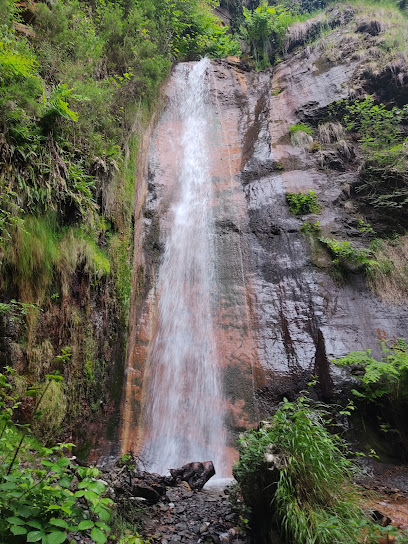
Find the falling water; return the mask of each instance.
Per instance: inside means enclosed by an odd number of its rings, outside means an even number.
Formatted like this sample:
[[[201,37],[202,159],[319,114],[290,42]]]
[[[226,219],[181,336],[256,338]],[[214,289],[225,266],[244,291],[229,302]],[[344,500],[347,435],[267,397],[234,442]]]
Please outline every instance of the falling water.
[[[209,92],[206,78],[210,62],[205,58],[199,63],[179,65],[174,76],[178,89],[170,106],[172,115],[182,124],[180,146],[181,158],[178,170],[178,195],[172,209],[173,214],[157,283],[158,311],[158,323],[148,362],[144,415],[144,456],[151,459],[149,469],[161,473],[190,461],[212,460],[220,477],[225,473],[225,439],[222,394],[213,329],[213,309],[216,299],[214,260],[214,223],[211,210],[212,188],[208,167],[210,159],[209,130],[213,115],[208,99]]]

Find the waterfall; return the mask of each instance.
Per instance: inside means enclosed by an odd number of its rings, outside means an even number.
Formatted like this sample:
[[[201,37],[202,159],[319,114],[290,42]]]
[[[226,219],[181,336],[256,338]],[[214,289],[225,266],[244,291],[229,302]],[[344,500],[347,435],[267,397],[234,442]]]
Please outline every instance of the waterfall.
[[[226,470],[225,452],[224,405],[220,374],[217,365],[217,355],[213,327],[213,315],[217,297],[215,276],[214,221],[211,210],[212,198],[211,178],[209,173],[210,151],[210,126],[214,115],[210,104],[207,76],[210,63],[206,58],[199,62],[177,65],[174,77],[177,87],[175,96],[168,107],[176,122],[181,124],[181,140],[174,143],[180,147],[176,192],[170,215],[170,224],[165,239],[165,249],[157,280],[156,295],[158,302],[158,314],[155,333],[147,363],[143,415],[143,457],[148,460],[148,469],[163,474],[168,470],[191,461],[213,460],[218,475],[222,477]]]

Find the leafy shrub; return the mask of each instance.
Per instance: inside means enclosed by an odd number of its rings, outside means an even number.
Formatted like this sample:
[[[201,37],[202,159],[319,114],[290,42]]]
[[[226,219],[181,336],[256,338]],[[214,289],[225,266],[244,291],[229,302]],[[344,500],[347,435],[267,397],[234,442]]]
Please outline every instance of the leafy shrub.
[[[394,107],[390,109],[383,104],[377,104],[373,96],[368,96],[363,100],[358,100],[353,103],[346,106],[347,115],[345,117],[346,129],[359,132],[361,136],[361,141],[366,148],[382,149],[386,146],[391,146],[401,138],[401,122],[408,117],[408,105],[401,109]]]
[[[316,235],[320,233],[321,231],[320,220],[315,223],[311,223],[307,221],[305,221],[302,226],[300,230],[302,232],[306,234],[312,234]]]
[[[406,340],[399,338],[389,339],[384,335],[380,337],[381,357],[377,359],[372,356],[371,349],[351,352],[344,356],[335,358],[333,362],[348,369],[356,381],[356,386],[352,391],[358,401],[358,406],[360,414],[365,417],[367,426],[375,433],[389,433],[386,443],[382,444],[383,436],[379,435],[380,442],[378,447],[383,448],[392,447],[390,453],[394,456],[406,457],[408,448],[406,412],[408,401],[408,346]]]
[[[296,215],[304,215],[314,213],[320,213],[321,209],[320,205],[319,205],[317,196],[315,190],[309,189],[307,193],[286,193],[286,200],[289,206],[291,212]]]
[[[211,7],[216,4],[211,0],[200,2],[196,0],[159,0],[160,9],[166,14],[170,31],[172,35],[172,52],[175,57],[181,59],[195,59],[205,55],[212,57],[221,57],[240,54],[240,47],[238,42],[231,36],[227,34],[227,28],[220,25],[219,21],[211,12]]]
[[[95,468],[74,467],[68,458],[63,455],[63,451],[72,448],[73,444],[62,444],[49,448],[44,448],[30,436],[30,425],[16,426],[12,423],[13,415],[21,400],[13,394],[13,369],[8,368],[0,376],[0,507],[2,514],[0,522],[0,542],[40,542],[44,544],[63,544],[72,532],[89,532],[92,539],[98,544],[104,544],[107,539],[106,535],[110,530],[109,526],[111,499],[102,498],[107,486],[98,478],[100,472]],[[26,393],[36,398],[32,418],[39,417],[41,404],[51,384],[61,382],[61,375],[47,375],[47,383],[40,388],[30,388]],[[77,476],[80,480],[75,491],[73,484]]]
[[[365,161],[360,170],[359,182],[352,189],[360,196],[363,202],[376,209],[387,218],[387,222],[393,224],[400,223],[406,227],[406,212],[408,200],[408,178],[407,174],[408,160],[407,142],[404,125],[408,116],[408,106],[388,108],[385,104],[377,103],[373,96],[368,96],[363,100],[358,100],[351,104],[340,101],[338,108],[343,109],[344,120],[347,129],[358,133],[363,147]]]
[[[287,9],[280,5],[275,7],[269,6],[267,2],[263,1],[255,10],[251,11],[243,6],[244,20],[240,28],[240,35],[250,46],[251,54],[255,60],[256,70],[261,70],[270,66],[275,60],[277,55],[281,50],[285,33],[288,27],[294,20],[292,13]]]
[[[287,542],[294,544],[312,544],[354,543],[360,541],[361,526],[366,522],[353,490],[351,480],[353,467],[347,456],[347,449],[343,440],[337,435],[329,433],[326,428],[326,414],[324,410],[314,408],[306,398],[302,397],[294,403],[284,401],[271,421],[264,423],[259,430],[247,431],[239,441],[240,459],[234,467],[234,474],[242,490],[244,499],[256,515],[263,504],[262,518],[270,516]]]

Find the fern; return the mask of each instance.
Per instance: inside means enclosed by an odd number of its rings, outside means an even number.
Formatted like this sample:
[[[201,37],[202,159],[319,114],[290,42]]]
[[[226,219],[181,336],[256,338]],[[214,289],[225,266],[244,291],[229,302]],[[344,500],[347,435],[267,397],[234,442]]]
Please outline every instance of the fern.
[[[78,121],[78,114],[69,108],[69,100],[83,101],[87,100],[85,97],[73,94],[73,89],[68,89],[67,84],[60,84],[54,88],[48,100],[44,100],[44,109],[41,121],[42,126],[49,128],[54,121],[61,117],[76,122]]]
[[[333,362],[338,365],[350,367],[362,385],[359,390],[353,392],[358,396],[373,402],[386,397],[394,402],[404,401],[408,399],[408,389],[405,387],[408,382],[408,353],[406,343],[404,339],[397,339],[391,346],[389,342],[384,341],[380,341],[382,357],[380,362],[371,356],[371,350],[350,352],[347,356],[333,359]]]

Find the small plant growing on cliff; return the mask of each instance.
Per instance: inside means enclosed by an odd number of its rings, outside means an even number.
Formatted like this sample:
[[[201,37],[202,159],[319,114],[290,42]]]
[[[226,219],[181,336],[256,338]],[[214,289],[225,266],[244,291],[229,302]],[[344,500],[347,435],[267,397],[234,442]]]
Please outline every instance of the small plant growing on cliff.
[[[301,227],[300,229],[303,233],[307,234],[314,235],[320,234],[321,230],[320,221],[314,222],[316,223],[311,223],[307,221],[305,221]]]
[[[297,192],[299,193],[286,193],[286,200],[289,206],[290,211],[295,215],[304,215],[313,213],[317,214],[321,212],[321,207],[319,203],[315,190],[309,189],[307,193]]]
[[[318,240],[327,247],[333,257],[332,263],[336,266],[343,267],[347,265],[358,266],[362,266],[367,273],[370,269],[370,268],[376,265],[376,261],[372,260],[372,251],[367,248],[357,248],[347,241],[340,241],[335,239],[321,238]]]
[[[332,361],[340,366],[351,367],[360,383],[360,388],[352,390],[354,394],[361,399],[365,399],[371,402],[377,402],[381,399],[386,399],[394,405],[408,399],[408,345],[405,339],[400,338],[392,340],[381,340],[381,360],[377,360],[371,356],[371,350],[349,352],[345,357],[336,358]]]
[[[271,516],[285,541],[294,544],[323,544],[344,543],[353,544],[360,541],[361,526],[365,524],[364,516],[354,492],[352,483],[353,465],[349,459],[346,445],[340,437],[329,433],[326,428],[328,414],[321,408],[315,408],[307,398],[301,397],[294,404],[285,400],[271,420],[264,423],[259,429],[246,432],[240,440],[239,446],[240,458],[234,469],[234,474],[242,490],[245,502],[253,509],[254,516]]]
[[[309,135],[312,135],[313,133],[313,128],[303,123],[297,123],[299,124],[292,125],[289,130],[290,134],[293,134],[297,132],[304,132]]]

